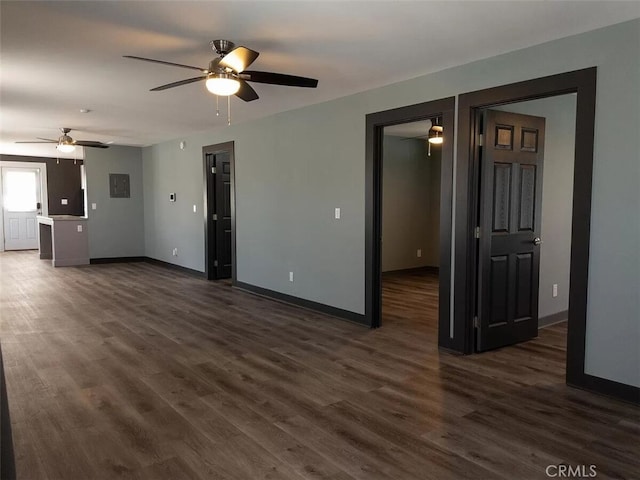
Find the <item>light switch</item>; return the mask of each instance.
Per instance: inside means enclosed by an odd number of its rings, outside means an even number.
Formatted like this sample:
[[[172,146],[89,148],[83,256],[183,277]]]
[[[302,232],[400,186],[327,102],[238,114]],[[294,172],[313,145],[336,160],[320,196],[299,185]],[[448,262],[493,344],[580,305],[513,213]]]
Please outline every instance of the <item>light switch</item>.
[[[197,207],[194,203],[193,208],[193,212],[196,213],[197,211]]]
[[[97,208],[97,204],[96,203],[92,203],[91,205],[91,209],[94,210],[98,209]]]
[[[335,208],[335,219],[340,219],[341,217],[341,209],[339,208]]]
[[[64,198],[62,199],[61,200],[61,204],[64,205],[68,205],[68,199]]]
[[[80,224],[78,225],[77,226],[77,232],[82,232],[83,230],[82,225]]]

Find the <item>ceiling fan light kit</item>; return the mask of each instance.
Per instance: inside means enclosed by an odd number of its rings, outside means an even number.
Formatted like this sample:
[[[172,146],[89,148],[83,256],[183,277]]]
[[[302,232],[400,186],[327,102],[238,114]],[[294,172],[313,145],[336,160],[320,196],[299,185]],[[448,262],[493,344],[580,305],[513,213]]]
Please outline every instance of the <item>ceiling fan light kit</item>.
[[[75,149],[75,145],[67,143],[59,143],[56,147],[57,150],[63,153],[70,153],[74,151]]]
[[[433,122],[432,126],[429,131],[428,138],[429,143],[438,145],[443,143],[443,129],[440,117],[437,117]]]
[[[62,135],[56,140],[55,139],[39,138],[39,141],[20,141],[15,143],[33,144],[38,143],[45,143],[56,144],[56,148],[59,152],[68,153],[75,151],[76,146],[99,148],[107,148],[110,146],[99,141],[81,140],[74,140],[69,134],[72,129],[65,127],[61,128]]]
[[[232,74],[222,73],[209,74],[209,75],[206,81],[206,87],[210,93],[220,96],[226,96],[235,95],[240,88],[240,83]]]
[[[208,91],[216,95],[229,97],[235,95],[244,101],[249,102],[259,98],[258,94],[247,82],[263,83],[267,84],[309,88],[317,88],[318,80],[310,78],[270,72],[254,71],[245,70],[258,58],[259,53],[243,46],[236,46],[233,42],[222,39],[210,41],[211,48],[220,56],[210,61],[207,69],[198,67],[142,57],[127,55],[123,57],[132,59],[193,70],[197,70],[201,72],[200,76],[166,84],[151,89],[151,91],[160,91],[204,80]],[[228,118],[230,124],[230,114]]]

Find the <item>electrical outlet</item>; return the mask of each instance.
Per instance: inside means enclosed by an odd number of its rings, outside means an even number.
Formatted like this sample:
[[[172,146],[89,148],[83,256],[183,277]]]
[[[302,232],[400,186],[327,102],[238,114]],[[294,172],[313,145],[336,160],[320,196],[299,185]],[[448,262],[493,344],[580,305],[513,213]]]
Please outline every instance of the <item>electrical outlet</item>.
[[[97,204],[95,203],[91,203],[91,208],[92,210],[96,210],[97,208]]]
[[[295,281],[294,280],[293,272],[291,270],[289,273],[289,281],[291,282]]]
[[[83,229],[82,225],[77,225],[77,232],[82,232],[83,230]]]
[[[558,296],[558,284],[553,284],[552,291],[552,297],[554,297],[554,298]]]
[[[422,251],[421,249],[417,249],[417,256],[418,258],[422,257]]]
[[[178,249],[176,248],[174,248],[172,254],[174,256],[178,256]]]
[[[341,217],[341,209],[339,208],[335,208],[335,212],[334,213],[335,219],[340,219]]]
[[[62,199],[61,200],[61,205],[68,205],[68,199],[64,198]]]

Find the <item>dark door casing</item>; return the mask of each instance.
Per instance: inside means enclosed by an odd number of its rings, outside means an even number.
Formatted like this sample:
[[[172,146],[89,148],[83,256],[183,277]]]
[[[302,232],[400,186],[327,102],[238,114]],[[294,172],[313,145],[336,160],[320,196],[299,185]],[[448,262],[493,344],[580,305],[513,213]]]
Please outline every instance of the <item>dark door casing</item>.
[[[543,169],[545,122],[544,118],[485,109],[483,121],[484,139],[481,154],[481,176],[479,209],[480,225],[478,284],[478,307],[479,317],[476,346],[478,352],[516,343],[536,337],[538,333],[538,302]]]
[[[214,146],[204,148],[206,179],[206,189],[207,217],[206,221],[207,237],[207,278],[212,279],[232,278],[233,250],[232,225],[233,209],[232,200],[231,163],[232,149],[219,150]]]

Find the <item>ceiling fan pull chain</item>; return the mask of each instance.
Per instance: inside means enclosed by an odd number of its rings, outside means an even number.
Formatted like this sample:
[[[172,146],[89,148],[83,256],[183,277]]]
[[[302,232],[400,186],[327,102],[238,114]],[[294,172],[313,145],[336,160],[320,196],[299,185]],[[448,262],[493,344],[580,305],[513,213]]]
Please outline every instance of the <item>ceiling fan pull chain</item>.
[[[227,100],[228,116],[228,126],[232,125],[231,124],[231,119],[230,102],[230,96],[227,96]]]
[[[220,115],[219,108],[219,97],[220,96],[216,95],[216,116],[218,116]]]

